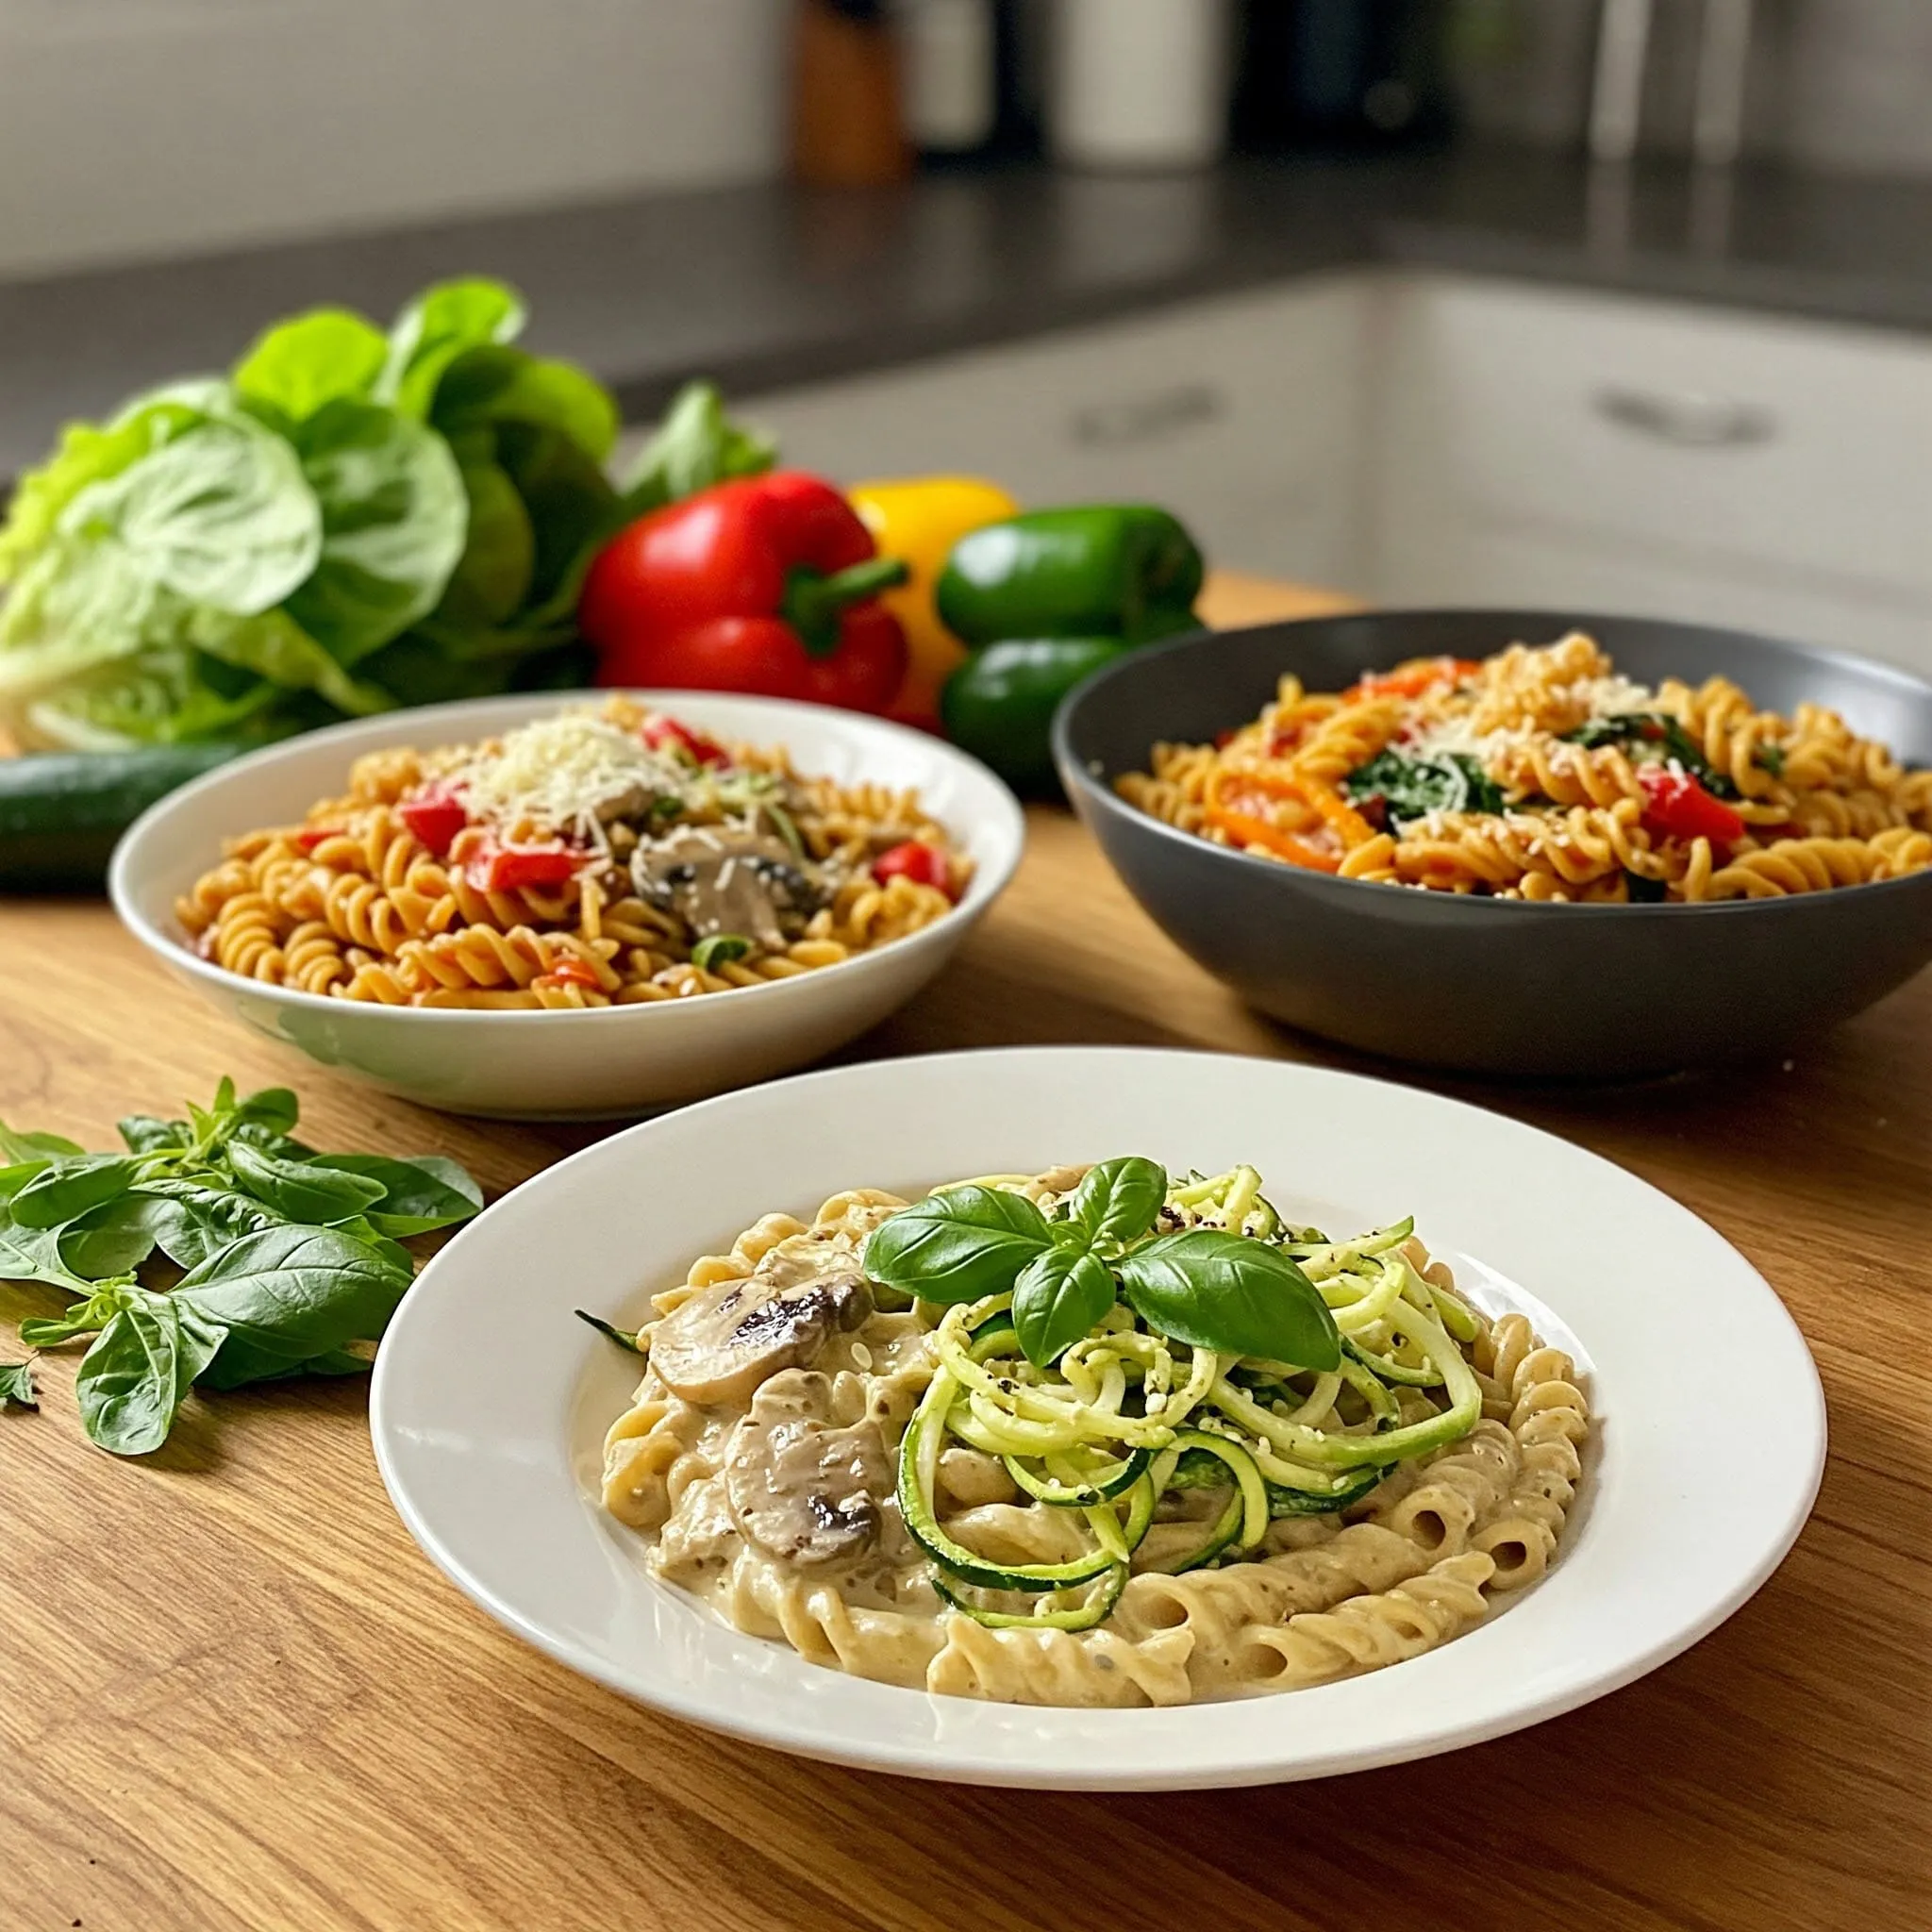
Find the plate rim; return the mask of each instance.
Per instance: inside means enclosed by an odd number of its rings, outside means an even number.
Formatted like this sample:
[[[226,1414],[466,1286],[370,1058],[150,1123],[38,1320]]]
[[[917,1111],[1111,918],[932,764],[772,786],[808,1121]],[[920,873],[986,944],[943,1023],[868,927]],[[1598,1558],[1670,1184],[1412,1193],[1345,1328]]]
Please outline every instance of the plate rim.
[[[529,1176],[460,1231],[419,1274],[394,1320],[400,1325],[425,1284],[459,1244],[474,1248],[489,1216],[504,1201],[609,1149],[676,1130],[688,1113],[729,1108],[775,1089],[800,1090],[873,1077],[907,1066],[1077,1056],[1263,1067],[1291,1079],[1366,1087],[1490,1122],[1560,1148],[1568,1158],[1607,1169],[1624,1183],[1656,1197],[1720,1241],[1763,1294],[1767,1320],[1780,1325],[1805,1366],[1807,1457],[1781,1522],[1749,1567],[1731,1578],[1694,1617],[1609,1667],[1533,1697],[1525,1694],[1476,1719],[1419,1724],[1379,1747],[1339,1745],[1285,1762],[1248,1760],[1176,1773],[1145,1765],[1038,1772],[1024,1763],[959,1765],[919,1740],[889,1739],[855,1744],[716,1707],[703,1693],[671,1678],[643,1689],[635,1678],[528,1615],[467,1569],[411,1494],[391,1440],[397,1351],[378,1350],[370,1393],[370,1429],[377,1467],[392,1505],[425,1557],[479,1609],[541,1653],[645,1707],[709,1731],[808,1759],[934,1781],[1025,1789],[1134,1791],[1249,1787],[1339,1774],[1415,1760],[1506,1736],[1565,1714],[1640,1679],[1690,1650],[1736,1614],[1778,1570],[1810,1518],[1825,1469],[1829,1419],[1815,1357],[1782,1297],[1734,1243],[1664,1190],[1591,1149],[1503,1112],[1398,1081],[1301,1062],[1190,1048],[1064,1044],[969,1049],[811,1070],[697,1102],[600,1140]],[[1150,1711],[1080,1710],[1081,1719],[1127,1727]],[[865,1688],[980,1709],[974,1701],[869,1684]],[[1377,1671],[1297,1691],[1296,1697],[1313,1697],[1383,1674]],[[1203,1701],[1163,1715],[1227,1709],[1226,1703]],[[854,1685],[865,1683],[799,1658],[799,1666]]]

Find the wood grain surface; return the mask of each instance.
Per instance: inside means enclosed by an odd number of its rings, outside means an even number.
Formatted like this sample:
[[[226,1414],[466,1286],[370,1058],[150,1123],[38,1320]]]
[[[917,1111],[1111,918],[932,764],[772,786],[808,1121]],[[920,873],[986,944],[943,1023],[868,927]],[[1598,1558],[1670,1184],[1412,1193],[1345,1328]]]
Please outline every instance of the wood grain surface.
[[[1821,1362],[1833,1445],[1818,1512],[1785,1567],[1734,1620],[1677,1662],[1572,1716],[1450,1757],[1316,1784],[1239,1792],[1103,1798],[957,1789],[828,1769],[717,1740],[635,1707],[520,1645],[441,1581],[394,1518],[373,1465],[360,1385],[321,1383],[193,1400],[165,1451],[136,1464],[91,1449],[73,1416],[71,1357],[42,1357],[43,1411],[0,1415],[0,1929],[207,1932],[291,1927],[478,1932],[1184,1932],[1199,1924],[1306,1932],[1510,1932],[1519,1927],[1906,1929],[1932,1924],[1932,974],[1782,1067],[1603,1090],[1432,1083],[1569,1136],[1661,1186],[1732,1239],[1784,1295]],[[307,1134],[323,1145],[448,1151],[499,1192],[600,1131],[458,1122],[371,1094],[243,1032],[151,969],[97,902],[0,906],[0,1117],[107,1145],[116,1115],[208,1096],[219,1075],[299,1086]],[[1250,1013],[1157,933],[1064,814],[1038,808],[1017,882],[941,980],[853,1056],[1063,1041],[1191,1045],[1355,1064]],[[1322,608],[1278,587],[1224,580],[1212,607],[1222,622]],[[1724,1375],[1726,1341],[1684,1308],[1683,1341]],[[0,1288],[0,1317],[45,1311],[37,1291]]]

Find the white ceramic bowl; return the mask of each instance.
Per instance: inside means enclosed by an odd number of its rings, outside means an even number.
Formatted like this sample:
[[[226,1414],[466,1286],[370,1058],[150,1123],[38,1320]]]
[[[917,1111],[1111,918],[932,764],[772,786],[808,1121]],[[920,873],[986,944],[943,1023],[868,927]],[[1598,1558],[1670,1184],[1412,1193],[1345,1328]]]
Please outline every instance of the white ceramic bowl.
[[[958,909],[922,931],[841,964],[766,985],[689,999],[575,1011],[511,1012],[391,1008],[279,989],[225,972],[189,950],[173,904],[219,858],[223,839],[260,825],[299,821],[315,800],[341,792],[351,761],[365,752],[406,743],[425,747],[486,738],[598,695],[580,691],[473,701],[401,711],[302,736],[224,766],[173,793],[138,819],[114,852],[108,887],[118,916],[166,969],[251,1026],[326,1065],[408,1098],[451,1111],[525,1119],[610,1117],[712,1094],[801,1066],[852,1039],[903,1005],[939,971],[1010,879],[1024,846],[1024,817],[1010,791],[980,763],[934,738],[856,713],[777,700],[687,691],[634,694],[722,739],[786,747],[799,772],[918,789],[924,806],[975,860],[975,874]]]
[[[891,1060],[813,1074],[715,1100],[608,1139],[520,1186],[445,1246],[408,1292],[378,1354],[371,1403],[375,1448],[391,1494],[417,1541],[463,1591],[511,1630],[586,1674],[682,1718],[808,1756],[931,1777],[1059,1788],[1164,1789],[1274,1781],[1365,1769],[1503,1735],[1612,1690],[1684,1650],[1735,1610],[1769,1575],[1805,1523],[1825,1450],[1823,1395],[1804,1341],[1774,1292],[1737,1251],[1690,1212],[1636,1177],[1555,1137],[1451,1100],[1352,1075],[1259,1059],[1129,1049],[1024,1049]],[[1280,1696],[1151,1710],[1041,1709],[984,1704],[857,1680],[729,1627],[644,1569],[642,1540],[601,1510],[597,1496],[602,1435],[636,1385],[636,1361],[572,1318],[575,1307],[633,1325],[656,1291],[772,1208],[809,1215],[834,1191],[873,1184],[911,1195],[940,1179],[1129,1153],[1213,1172],[1252,1160],[1291,1219],[1356,1230],[1414,1211],[1423,1236],[1487,1310],[1520,1309],[1577,1361],[1595,1415],[1581,1486],[1557,1561],[1545,1579],[1463,1637],[1392,1669]]]

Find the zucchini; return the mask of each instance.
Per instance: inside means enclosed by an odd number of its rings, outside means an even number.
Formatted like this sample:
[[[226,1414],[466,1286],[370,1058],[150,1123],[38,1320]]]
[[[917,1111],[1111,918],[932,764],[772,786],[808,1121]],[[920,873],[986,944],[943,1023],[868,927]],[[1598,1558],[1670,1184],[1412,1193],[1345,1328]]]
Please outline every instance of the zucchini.
[[[1278,1518],[1336,1513],[1362,1500],[1383,1482],[1390,1471],[1385,1467],[1376,1466],[1364,1469],[1341,1490],[1324,1494],[1316,1494],[1270,1482],[1265,1483],[1271,1518]]]
[[[98,891],[103,885],[108,858],[121,834],[142,813],[170,791],[251,748],[231,742],[153,746],[90,753],[32,753],[0,760],[0,891]]]
[[[1251,1454],[1239,1443],[1223,1436],[1201,1429],[1188,1428],[1176,1432],[1175,1442],[1185,1454],[1191,1450],[1216,1457],[1226,1466],[1237,1488],[1237,1495],[1242,1506],[1242,1519],[1239,1526],[1241,1546],[1248,1549],[1260,1541],[1270,1518],[1264,1479]]]
[[[1221,1515],[1210,1528],[1204,1543],[1186,1557],[1164,1565],[1154,1566],[1159,1574],[1178,1575],[1215,1561],[1234,1544],[1241,1531],[1246,1511],[1245,1498],[1237,1485]]]
[[[997,1564],[951,1539],[937,1521],[921,1461],[928,1432],[942,1427],[944,1414],[958,1391],[958,1384],[942,1370],[907,1428],[900,1446],[897,1496],[905,1526],[931,1560],[962,1580],[986,1589],[1042,1592],[1091,1581],[1115,1564],[1116,1558],[1103,1547],[1062,1563]]]
[[[936,1573],[931,1579],[938,1595],[950,1607],[990,1628],[1078,1630],[1093,1627],[1109,1616],[1117,1604],[1128,1575],[1127,1566],[1116,1563],[1082,1605],[1068,1609],[1018,1614],[983,1609],[969,1602]]]
[[[1010,1455],[1003,1458],[1008,1474],[1019,1488],[1035,1500],[1054,1507],[1089,1507],[1108,1502],[1129,1491],[1151,1462],[1152,1452],[1144,1447],[1132,1450],[1128,1456],[1092,1473],[1090,1480],[1068,1483],[1035,1472],[1021,1458]]]

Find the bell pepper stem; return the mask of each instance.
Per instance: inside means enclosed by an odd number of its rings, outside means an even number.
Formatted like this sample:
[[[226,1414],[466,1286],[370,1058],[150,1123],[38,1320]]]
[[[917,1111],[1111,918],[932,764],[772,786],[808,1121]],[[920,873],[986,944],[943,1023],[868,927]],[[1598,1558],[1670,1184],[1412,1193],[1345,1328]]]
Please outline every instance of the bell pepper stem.
[[[875,556],[830,575],[801,567],[788,573],[781,615],[797,633],[809,656],[829,656],[838,646],[841,613],[848,607],[906,582],[910,573],[906,559]]]

